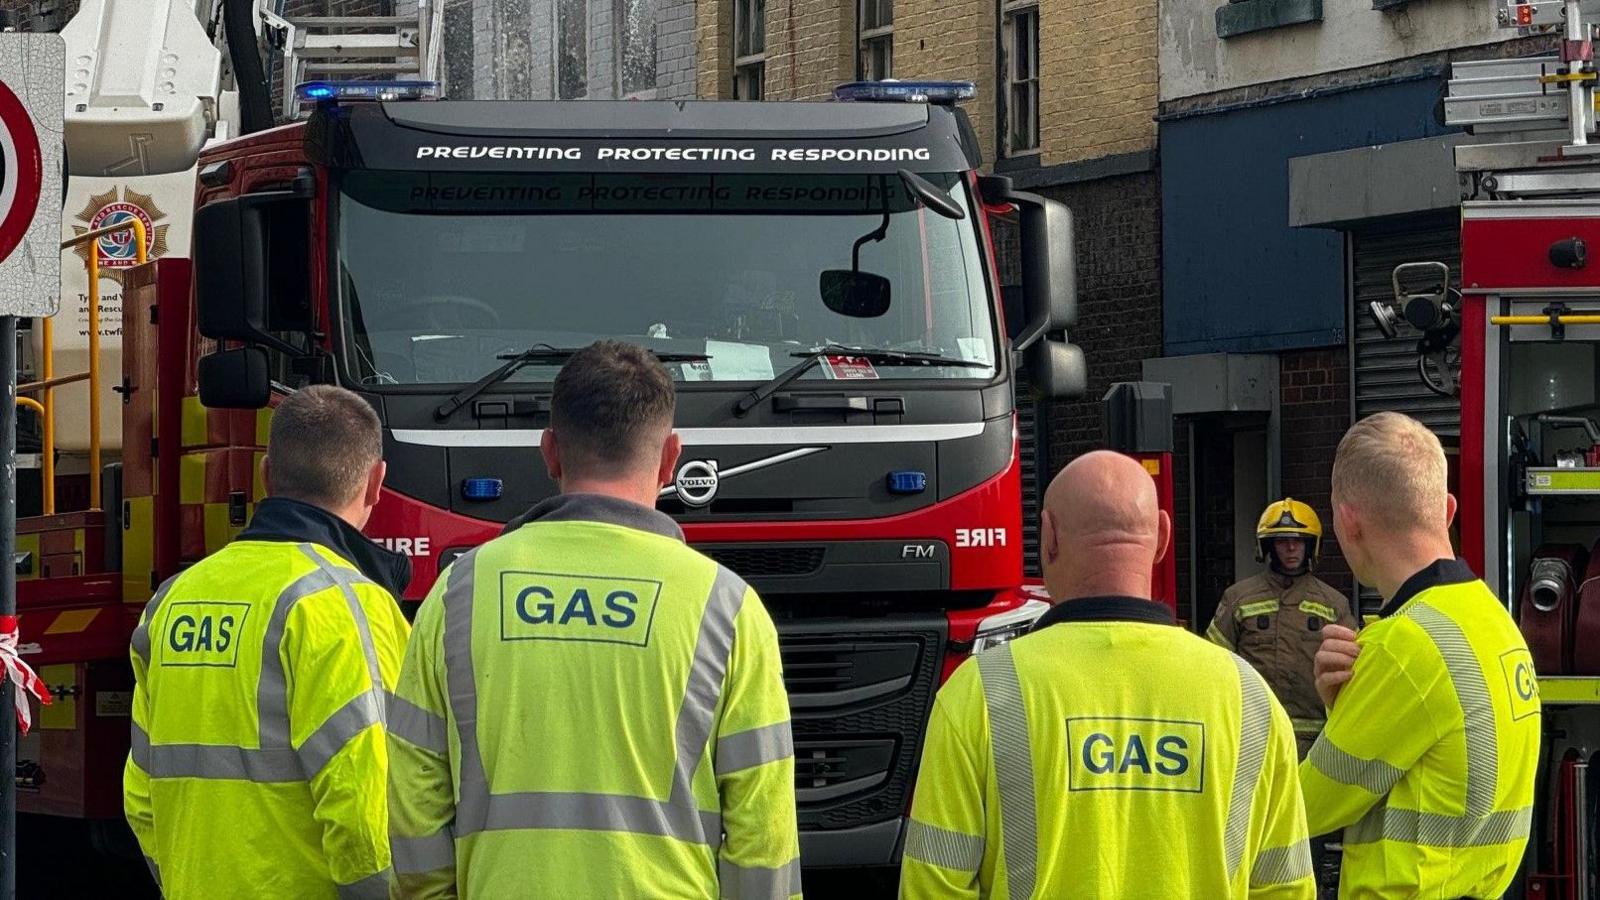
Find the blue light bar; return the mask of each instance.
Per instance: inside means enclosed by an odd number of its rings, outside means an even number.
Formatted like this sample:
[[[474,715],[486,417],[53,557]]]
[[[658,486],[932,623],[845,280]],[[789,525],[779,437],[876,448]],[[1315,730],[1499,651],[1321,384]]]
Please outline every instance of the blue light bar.
[[[503,483],[501,479],[485,477],[470,477],[463,479],[461,487],[463,497],[468,500],[477,501],[492,501],[500,498],[503,493]]]
[[[843,101],[890,101],[928,103],[948,105],[976,97],[976,88],[973,82],[939,81],[904,81],[886,80],[871,82],[853,82],[836,87],[833,92],[833,99]]]
[[[887,477],[887,488],[891,494],[911,494],[920,493],[926,490],[927,482],[925,473],[918,471],[899,471],[890,473]]]
[[[351,101],[374,101],[436,99],[438,95],[438,83],[430,81],[313,81],[299,84],[296,88],[296,96],[303,103]]]

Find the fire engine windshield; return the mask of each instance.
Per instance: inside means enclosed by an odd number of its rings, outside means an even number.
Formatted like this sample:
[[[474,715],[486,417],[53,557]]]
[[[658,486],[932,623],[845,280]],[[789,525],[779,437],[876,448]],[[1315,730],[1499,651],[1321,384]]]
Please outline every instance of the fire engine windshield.
[[[366,386],[467,383],[494,369],[500,356],[533,346],[578,347],[606,337],[632,341],[663,353],[703,354],[710,359],[667,364],[680,382],[764,381],[792,366],[798,354],[829,344],[920,352],[982,364],[977,366],[896,366],[831,356],[804,379],[986,379],[994,377],[996,326],[972,202],[957,174],[924,176],[953,197],[965,216],[953,220],[918,206],[897,176],[459,174],[358,171],[343,178],[337,216],[337,255],[347,373]],[[820,281],[825,270],[852,270],[857,270],[889,280],[888,311],[865,319],[832,311],[823,303]],[[521,368],[510,381],[549,382],[560,368],[556,361]]]

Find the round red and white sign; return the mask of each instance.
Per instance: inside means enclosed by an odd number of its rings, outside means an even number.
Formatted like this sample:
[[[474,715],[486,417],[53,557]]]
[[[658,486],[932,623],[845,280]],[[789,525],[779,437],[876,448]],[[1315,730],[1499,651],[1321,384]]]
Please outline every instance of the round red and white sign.
[[[33,221],[40,196],[43,172],[41,151],[29,112],[8,86],[0,82],[0,261],[6,259],[21,242]]]

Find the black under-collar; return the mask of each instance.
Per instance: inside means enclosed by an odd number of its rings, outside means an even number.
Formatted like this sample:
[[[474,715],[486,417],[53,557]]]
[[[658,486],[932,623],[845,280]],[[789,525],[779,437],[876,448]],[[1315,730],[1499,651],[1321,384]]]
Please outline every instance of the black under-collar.
[[[1461,559],[1438,559],[1406,580],[1380,611],[1380,617],[1388,617],[1395,613],[1410,600],[1423,591],[1431,588],[1445,585],[1467,583],[1478,580],[1476,575]]]
[[[507,534],[535,521],[588,521],[605,523],[656,534],[680,541],[684,540],[683,531],[672,518],[657,510],[628,500],[596,493],[573,493],[554,496],[542,501],[523,514],[508,522],[501,534]]]
[[[1099,621],[1118,621],[1170,625],[1175,624],[1172,610],[1164,604],[1152,600],[1133,597],[1112,595],[1080,598],[1058,603],[1037,620],[1034,631],[1056,624]]]
[[[411,580],[411,564],[408,556],[392,552],[375,543],[341,518],[314,505],[283,497],[269,497],[258,503],[248,526],[235,540],[310,542],[325,547],[353,565],[367,577],[385,589],[398,601]]]

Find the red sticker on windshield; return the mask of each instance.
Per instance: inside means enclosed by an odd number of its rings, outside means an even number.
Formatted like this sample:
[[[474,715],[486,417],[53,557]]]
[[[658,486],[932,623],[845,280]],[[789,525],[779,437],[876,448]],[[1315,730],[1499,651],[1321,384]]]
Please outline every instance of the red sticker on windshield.
[[[879,376],[870,360],[864,357],[832,355],[825,357],[825,368],[830,378],[837,380],[877,380]]]

